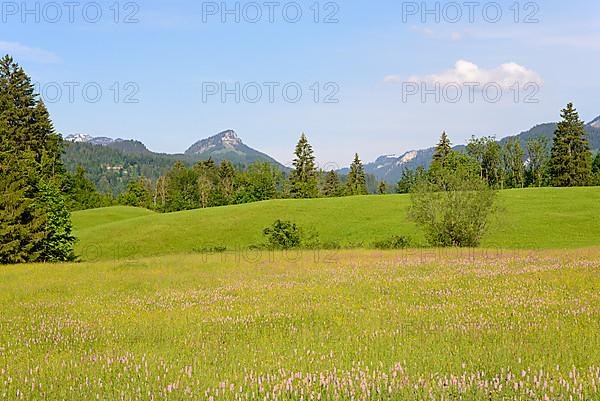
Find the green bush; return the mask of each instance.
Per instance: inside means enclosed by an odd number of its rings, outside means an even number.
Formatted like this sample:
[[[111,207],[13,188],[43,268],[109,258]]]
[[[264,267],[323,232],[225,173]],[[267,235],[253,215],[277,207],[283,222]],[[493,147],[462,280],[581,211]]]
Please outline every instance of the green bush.
[[[430,177],[422,179],[416,184],[411,193],[411,205],[409,214],[412,219],[424,229],[426,237],[430,245],[436,247],[478,247],[487,228],[490,217],[495,210],[494,206],[496,194],[480,176],[473,173],[469,165],[458,165],[451,169],[442,168],[435,172],[430,171]]]
[[[271,248],[282,249],[291,249],[300,247],[302,240],[302,233],[300,228],[294,223],[287,221],[276,220],[272,226],[263,230],[263,233],[267,240],[268,244]]]
[[[219,253],[223,253],[227,251],[227,247],[223,245],[218,245],[214,246],[206,246],[196,247],[192,249],[193,252],[198,253],[204,254],[206,253],[210,254]]]
[[[401,249],[414,248],[415,244],[413,240],[409,237],[403,236],[394,236],[388,239],[380,241],[374,243],[374,247],[377,249]]]

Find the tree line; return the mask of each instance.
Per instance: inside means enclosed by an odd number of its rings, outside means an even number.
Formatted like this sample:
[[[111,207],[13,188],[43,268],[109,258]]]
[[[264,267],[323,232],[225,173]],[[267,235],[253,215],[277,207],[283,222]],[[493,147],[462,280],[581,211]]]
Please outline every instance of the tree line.
[[[561,113],[562,121],[558,124],[552,144],[544,137],[529,138],[524,149],[517,137],[508,138],[503,145],[493,137],[473,137],[467,145],[464,153],[478,169],[480,177],[485,180],[490,187],[496,189],[504,189],[547,186],[562,187],[600,185],[600,153],[593,158],[584,123],[571,102]],[[425,167],[420,167],[415,170],[405,170],[397,186],[397,193],[409,193],[419,179],[427,173]],[[451,149],[451,142],[444,132],[436,151],[442,146],[446,149]]]
[[[429,245],[436,247],[446,247],[450,246],[469,247],[479,246],[495,208],[496,190],[506,188],[522,188],[527,185],[539,187],[549,185],[558,187],[587,186],[596,183],[600,174],[600,155],[592,161],[592,154],[584,126],[571,102],[562,112],[562,121],[558,124],[551,149],[545,140],[538,138],[528,141],[524,151],[516,138],[509,139],[503,147],[492,138],[473,138],[466,147],[466,153],[453,150],[449,139],[444,131],[435,149],[432,163],[428,170],[421,168],[408,178],[404,178],[397,186],[411,194],[410,218],[423,228]]]
[[[255,202],[274,199],[298,199],[363,195],[368,194],[368,180],[361,159],[356,155],[347,176],[342,176],[334,170],[327,172],[318,169],[315,160],[314,151],[305,134],[302,134],[294,153],[293,168],[287,175],[278,166],[265,162],[257,161],[246,167],[235,165],[229,161],[223,161],[218,164],[211,159],[197,162],[191,168],[179,161],[164,175],[160,176],[155,182],[144,177],[130,182],[126,192],[119,196],[118,202],[125,205],[148,208],[162,212],[169,212]],[[81,191],[82,199],[87,192]]]

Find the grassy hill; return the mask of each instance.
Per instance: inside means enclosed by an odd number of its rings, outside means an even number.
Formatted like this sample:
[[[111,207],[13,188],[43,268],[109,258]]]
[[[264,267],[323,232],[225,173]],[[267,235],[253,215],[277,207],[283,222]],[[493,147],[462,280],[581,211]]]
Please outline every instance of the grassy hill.
[[[154,256],[188,252],[208,247],[225,246],[232,251],[263,242],[262,230],[277,219],[292,220],[305,229],[315,229],[323,242],[336,242],[345,245],[369,247],[376,241],[387,239],[395,235],[408,235],[421,242],[425,241],[418,227],[408,221],[407,214],[410,198],[405,195],[391,195],[307,200],[278,200],[251,204],[165,214],[158,214],[144,210],[122,207],[99,209],[74,213],[73,218],[79,243],[77,250],[84,260],[107,260],[113,258]],[[571,248],[600,246],[600,188],[571,188],[565,189],[544,188],[502,191],[499,196],[499,212],[483,242],[483,247],[512,249],[553,248]]]

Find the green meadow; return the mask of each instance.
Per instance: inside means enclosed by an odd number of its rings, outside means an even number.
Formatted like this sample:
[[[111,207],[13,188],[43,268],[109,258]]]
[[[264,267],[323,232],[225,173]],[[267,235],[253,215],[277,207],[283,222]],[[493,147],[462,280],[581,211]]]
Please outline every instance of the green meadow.
[[[391,195],[305,200],[276,200],[250,204],[163,214],[157,214],[138,209],[122,207],[92,210],[75,213],[73,219],[78,239],[77,251],[83,260],[105,260],[187,253],[213,247],[225,247],[230,251],[240,250],[263,242],[262,230],[278,219],[294,221],[304,229],[318,232],[320,240],[325,243],[337,243],[344,247],[371,248],[374,242],[388,239],[394,236],[409,236],[419,243],[425,244],[423,233],[406,217],[410,200],[407,195]],[[503,191],[499,193],[499,209],[483,242],[482,247],[505,249],[541,249],[594,247],[600,243],[600,188],[543,188]]]
[[[307,200],[284,200],[160,215],[141,209],[116,207],[74,213],[80,263],[1,266],[0,272],[0,400],[389,400],[590,401],[600,399],[600,290],[600,188],[510,190],[499,192],[499,210],[481,249],[377,251],[370,248],[374,241],[402,234],[423,242],[423,234],[406,217],[410,197],[399,195]],[[247,250],[248,246],[262,242],[262,229],[277,219],[288,219],[319,232],[321,240],[359,249],[283,251]],[[228,248],[217,255],[193,250],[216,245]]]
[[[332,254],[308,252],[293,256],[276,254],[250,262],[215,256],[186,255],[145,258],[132,262],[111,262],[3,267],[0,272],[0,398],[12,400],[321,400],[597,400],[600,396],[600,252],[590,251],[538,251],[523,257],[513,251],[493,257],[455,253],[425,257],[405,252],[343,251]]]

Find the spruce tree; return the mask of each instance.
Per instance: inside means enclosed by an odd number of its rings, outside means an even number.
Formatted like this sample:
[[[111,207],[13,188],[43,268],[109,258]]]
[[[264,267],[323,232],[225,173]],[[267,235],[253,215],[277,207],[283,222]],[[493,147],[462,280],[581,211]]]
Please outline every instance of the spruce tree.
[[[438,165],[441,167],[445,167],[445,162],[448,157],[452,152],[452,146],[450,141],[445,131],[444,131],[437,146],[435,148],[433,156],[433,160],[432,164]]]
[[[594,159],[592,169],[594,174],[596,174],[600,173],[600,153],[598,153]]]
[[[35,206],[34,189],[31,183],[31,174],[35,174],[28,158],[19,159],[4,143],[3,148],[0,152],[0,264],[8,264],[33,262],[42,260],[46,235],[45,228],[47,218],[43,211]]]
[[[363,165],[360,159],[358,154],[355,154],[354,160],[350,167],[350,171],[348,176],[347,187],[347,195],[364,195],[368,194],[368,191],[366,181],[366,177]]]
[[[66,260],[71,259],[74,239],[70,234],[71,228],[70,217],[66,208],[63,197],[59,190],[65,183],[64,167],[61,161],[62,143],[61,137],[55,133],[47,109],[35,93],[31,80],[20,66],[10,56],[0,59],[0,163],[2,171],[0,178],[0,186],[3,190],[2,200],[0,248],[0,262],[7,263]],[[63,255],[70,255],[63,258],[55,251],[60,248]]]
[[[338,174],[332,169],[326,176],[323,191],[324,196],[329,197],[335,197],[340,196],[340,180]]]
[[[593,180],[592,184],[596,186],[600,186],[600,153],[598,153],[594,159],[593,165],[592,167],[593,175],[592,180]]]
[[[44,212],[46,217],[45,232],[47,237],[44,242],[41,256],[41,260],[45,262],[66,262],[75,260],[73,245],[75,238],[72,233],[72,226],[69,213],[63,197],[56,183],[52,182],[41,181],[39,185],[40,194],[36,200],[36,206]]]
[[[387,193],[387,185],[385,181],[381,181],[378,187],[378,193],[381,195],[383,195]]]
[[[588,139],[585,130],[584,122],[580,119],[578,113],[570,102],[561,114],[562,120],[559,124],[555,132],[553,145],[551,153],[550,168],[551,177],[553,185],[559,187],[584,186],[589,185],[591,180],[592,166],[592,156]]]
[[[294,169],[290,176],[290,194],[292,198],[313,198],[318,197],[318,191],[317,170],[315,166],[315,159],[313,149],[303,132],[295,150],[295,158],[293,162]]]
[[[74,211],[91,209],[101,207],[103,204],[102,196],[98,193],[93,183],[87,178],[85,169],[80,165],[78,165],[74,174],[68,174],[66,181],[66,193],[68,198],[67,203],[69,210]]]

